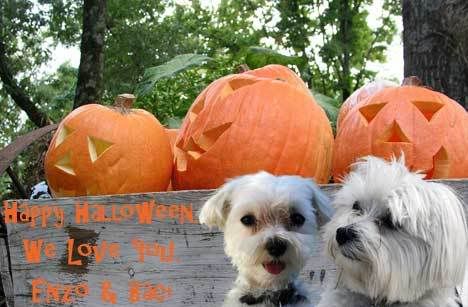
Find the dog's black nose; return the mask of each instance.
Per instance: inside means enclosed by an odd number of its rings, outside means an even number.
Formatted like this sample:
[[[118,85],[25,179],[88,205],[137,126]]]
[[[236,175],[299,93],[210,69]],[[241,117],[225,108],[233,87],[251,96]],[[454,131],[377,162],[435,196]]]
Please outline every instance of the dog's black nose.
[[[274,237],[274,238],[269,239],[266,244],[266,248],[269,254],[274,257],[278,257],[282,255],[286,252],[288,246],[287,242],[279,238]]]
[[[337,229],[336,234],[336,240],[339,245],[342,245],[350,241],[352,241],[356,239],[357,238],[357,234],[355,230],[351,227],[341,227]]]

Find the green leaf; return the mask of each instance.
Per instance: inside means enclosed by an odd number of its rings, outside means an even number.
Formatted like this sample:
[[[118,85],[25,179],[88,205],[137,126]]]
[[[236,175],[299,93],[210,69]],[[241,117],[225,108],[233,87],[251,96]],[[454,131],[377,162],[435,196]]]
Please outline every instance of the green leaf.
[[[138,83],[136,90],[136,94],[140,96],[144,96],[151,92],[155,86],[156,82],[164,78],[168,78],[173,76],[179,73],[195,66],[200,66],[212,59],[209,57],[204,55],[192,54],[183,54],[175,57],[171,60],[161,65],[153,67],[147,68],[144,73],[142,81]]]
[[[249,47],[246,52],[245,61],[248,66],[253,69],[262,67],[269,64],[294,65],[301,67],[304,65],[304,58],[297,56],[287,56],[270,49],[266,48],[258,47]]]
[[[338,101],[332,98],[317,92],[313,91],[312,92],[312,93],[315,99],[325,112],[327,116],[331,123],[333,130],[335,130],[336,124],[337,119],[339,111],[339,105],[340,105]]]

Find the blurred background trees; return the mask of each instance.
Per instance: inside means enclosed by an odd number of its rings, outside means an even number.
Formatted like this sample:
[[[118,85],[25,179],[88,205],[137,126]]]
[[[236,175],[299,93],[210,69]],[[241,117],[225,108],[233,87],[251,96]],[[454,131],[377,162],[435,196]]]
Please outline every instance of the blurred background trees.
[[[396,21],[401,14],[401,0],[223,0],[215,1],[153,0],[101,0],[97,1],[53,0],[5,0],[0,2],[0,140],[2,148],[19,135],[51,122],[58,122],[75,107],[93,100],[110,105],[117,94],[127,92],[140,94],[135,106],[152,112],[163,124],[175,127],[203,88],[217,78],[235,72],[239,65],[246,63],[253,69],[271,63],[287,64],[300,75],[323,105],[331,121],[341,102],[362,85],[375,77],[378,72],[375,64],[385,62],[388,48],[397,35]],[[162,65],[182,54],[202,55],[205,59],[189,65],[168,77],[154,79],[149,88],[141,92],[142,83]],[[39,177],[31,173],[41,162],[39,158],[46,144],[30,150],[17,161],[13,168],[23,182],[29,186],[37,181]],[[74,67],[69,63],[64,63],[55,70],[48,69],[49,63],[58,61],[55,51],[58,46],[81,50],[81,67]],[[0,191],[16,193],[8,189],[10,180],[4,176],[0,182]]]

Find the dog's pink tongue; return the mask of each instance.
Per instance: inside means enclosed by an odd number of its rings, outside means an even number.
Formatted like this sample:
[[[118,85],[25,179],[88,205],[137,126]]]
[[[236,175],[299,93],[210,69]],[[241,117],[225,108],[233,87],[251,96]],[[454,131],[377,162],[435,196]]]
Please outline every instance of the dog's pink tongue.
[[[275,261],[271,261],[273,262],[264,263],[263,265],[266,271],[270,273],[270,274],[277,275],[281,273],[284,269],[285,268],[285,264],[283,262]]]

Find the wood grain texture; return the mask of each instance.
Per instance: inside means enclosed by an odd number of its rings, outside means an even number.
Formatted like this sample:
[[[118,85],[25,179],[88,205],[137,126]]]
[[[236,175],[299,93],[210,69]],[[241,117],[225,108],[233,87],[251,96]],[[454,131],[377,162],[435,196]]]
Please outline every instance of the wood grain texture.
[[[108,208],[118,208],[127,204],[139,204],[153,200],[158,204],[192,204],[194,217],[198,217],[198,212],[204,201],[211,195],[212,191],[182,191],[178,192],[153,193],[107,196],[68,198],[27,201],[29,205],[54,206],[65,209],[65,227],[30,228],[29,224],[8,224],[8,237],[11,256],[15,307],[31,305],[31,281],[35,278],[42,277],[53,283],[69,284],[88,283],[90,287],[89,296],[82,298],[73,296],[74,302],[71,306],[105,306],[101,301],[101,285],[104,280],[110,280],[117,297],[117,302],[114,306],[220,306],[226,293],[230,289],[236,274],[224,252],[222,233],[215,231],[210,231],[196,222],[180,224],[177,219],[160,220],[154,217],[151,224],[138,224],[136,219],[115,223],[102,223],[76,224],[73,219],[76,203],[103,204]],[[116,259],[107,257],[99,264],[92,255],[82,266],[76,267],[66,265],[66,240],[71,237],[82,243],[119,242],[121,247],[120,257]],[[327,281],[334,281],[335,269],[331,261],[322,255],[323,245],[318,241],[310,260],[300,276],[310,285],[313,303],[317,303]],[[160,283],[172,287],[172,296],[167,300],[160,303],[153,301],[130,304],[128,300],[128,283],[136,280]],[[158,257],[146,256],[144,262],[139,262],[131,241],[135,238],[139,238],[147,242],[157,242],[165,246],[172,240],[175,245],[175,261],[171,263],[162,263]],[[48,242],[55,242],[57,246],[57,260],[43,260],[37,264],[28,263],[25,259],[23,248],[23,239],[35,240],[42,239]],[[468,196],[468,180],[445,180],[444,182],[457,191],[466,203]],[[320,187],[330,196],[338,189],[340,185],[324,185]],[[53,302],[39,306],[64,306]],[[0,262],[2,277],[5,273],[5,264]],[[27,202],[18,199],[19,204]]]
[[[3,288],[3,293],[5,297],[5,303],[6,307],[13,306],[14,296],[13,282],[12,281],[10,271],[9,260],[7,248],[4,238],[0,238],[0,272],[1,284]]]

